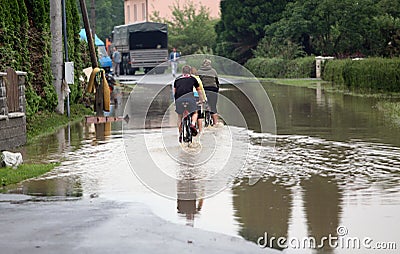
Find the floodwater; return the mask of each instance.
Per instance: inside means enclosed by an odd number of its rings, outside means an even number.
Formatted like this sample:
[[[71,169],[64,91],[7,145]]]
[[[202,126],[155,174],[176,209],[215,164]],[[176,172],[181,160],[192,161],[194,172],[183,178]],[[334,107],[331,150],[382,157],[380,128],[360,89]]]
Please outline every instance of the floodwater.
[[[169,221],[236,236],[261,244],[267,239],[267,245],[292,253],[397,253],[389,243],[395,243],[400,249],[400,232],[398,228],[400,221],[400,128],[376,108],[378,99],[374,99],[326,92],[322,89],[314,89],[264,84],[274,109],[276,120],[276,133],[260,133],[259,124],[253,107],[234,86],[226,85],[222,87],[221,94],[233,100],[244,116],[248,131],[241,124],[207,129],[198,143],[200,148],[183,148],[177,143],[176,116],[170,106],[170,87],[163,89],[152,104],[144,122],[145,130],[134,124],[141,114],[130,113],[131,121],[97,124],[76,123],[24,148],[24,159],[30,161],[62,160],[61,166],[45,176],[22,183],[9,192],[46,196],[61,196],[86,198],[101,197],[124,201],[136,201],[144,203],[157,215]],[[235,135],[243,135],[248,138],[238,142],[248,142],[252,149],[267,144],[264,151],[258,154],[257,163],[247,163],[238,171],[224,179],[217,175],[218,180],[195,181],[226,162],[223,152],[231,147],[223,141],[237,139]],[[159,178],[150,180],[141,174],[154,166],[146,163],[149,157],[157,167],[165,169],[165,174],[175,177],[175,186],[166,190],[158,186],[168,186],[169,182]],[[206,167],[197,167],[198,149],[205,149],[209,142],[215,142],[219,147],[212,155],[214,159],[205,163]],[[248,179],[253,170],[263,171],[262,178],[254,185],[248,185]],[[114,114],[121,117],[124,113],[124,104],[113,106]],[[274,151],[264,140],[270,140],[272,135],[276,142]],[[221,100],[219,107],[229,113],[229,105]],[[319,248],[308,248],[311,237]],[[143,144],[147,146],[148,156],[142,154]],[[173,161],[169,158],[180,156],[181,160]],[[133,127],[122,131],[124,125]],[[306,247],[301,246],[307,236]],[[150,186],[151,190],[143,185],[141,181]],[[239,149],[238,158],[243,151]]]

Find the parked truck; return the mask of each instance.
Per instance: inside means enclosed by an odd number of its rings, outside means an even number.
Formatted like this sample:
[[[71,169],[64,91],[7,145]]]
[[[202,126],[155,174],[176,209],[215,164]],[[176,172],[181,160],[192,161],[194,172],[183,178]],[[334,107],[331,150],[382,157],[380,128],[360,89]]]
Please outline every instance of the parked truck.
[[[94,43],[97,48],[100,66],[102,68],[107,72],[105,73],[109,73],[112,67],[112,61],[107,52],[104,42],[97,37],[97,35],[95,35],[95,38]],[[81,29],[80,33],[80,39],[83,40],[87,41],[87,39],[85,29]]]
[[[166,61],[168,60],[168,33],[167,24],[152,22],[142,22],[117,26],[114,27],[112,38],[112,43],[113,47],[117,47],[122,56],[122,60],[120,68],[121,72],[126,75],[134,75],[137,70],[142,69],[146,73],[153,69],[154,67],[159,66],[154,70],[158,74],[164,73],[168,66]]]

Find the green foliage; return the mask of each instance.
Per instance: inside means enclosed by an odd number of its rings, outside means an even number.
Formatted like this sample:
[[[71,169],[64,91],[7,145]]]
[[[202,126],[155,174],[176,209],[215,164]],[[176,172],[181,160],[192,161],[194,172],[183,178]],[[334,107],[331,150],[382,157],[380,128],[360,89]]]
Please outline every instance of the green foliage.
[[[172,20],[162,19],[159,17],[158,13],[153,13],[152,20],[168,24],[168,33],[169,45],[176,48],[183,54],[187,55],[197,53],[212,53],[212,48],[215,48],[216,34],[214,28],[217,21],[210,18],[210,11],[204,6],[197,6],[191,1],[187,1],[181,6],[178,1],[171,9],[172,15]]]
[[[332,81],[334,85],[345,86],[351,90],[370,91],[395,92],[400,92],[400,75],[399,71],[400,67],[400,58],[387,59],[379,58],[371,58],[357,61],[345,60],[336,60],[328,61],[324,69],[323,80]]]
[[[94,8],[95,8],[95,22],[91,16],[92,0],[86,0],[86,5],[91,26],[95,25],[95,31],[98,36],[101,40],[105,41],[105,39],[111,36],[114,26],[120,25],[124,24],[124,1],[102,0],[96,0]],[[80,28],[84,28],[81,12],[79,7],[76,17],[80,22],[79,24]],[[79,0],[75,0],[76,6],[80,6]]]
[[[340,86],[344,86],[343,71],[345,67],[348,63],[352,61],[353,60],[347,59],[343,60],[340,60],[328,61],[323,64],[322,79],[327,81],[331,81],[334,85]]]
[[[23,54],[20,54],[22,48],[22,51],[27,42],[25,36],[20,36],[26,34],[26,9],[24,5],[23,1],[12,0],[8,1],[2,1],[2,15],[4,19],[2,26],[1,31],[2,36],[0,40],[1,47],[0,54],[0,63],[1,71],[4,71],[7,67],[11,67],[15,69],[22,70],[21,67],[24,61]],[[22,11],[20,14],[20,10]],[[25,13],[23,12],[25,9]]]
[[[68,124],[71,121],[77,120],[81,120],[85,115],[91,115],[91,109],[86,108],[81,104],[75,104],[71,106],[71,112],[70,119],[65,115],[61,115],[55,112],[46,111],[42,111],[32,115],[28,116],[27,121],[27,130],[28,142],[30,142],[39,136],[44,135],[47,133],[51,133],[63,126]]]
[[[34,114],[39,110],[54,109],[57,103],[57,96],[52,81],[53,78],[50,65],[51,59],[51,38],[49,24],[49,13],[45,13],[45,0],[25,0],[26,4],[28,8],[37,8],[39,9],[28,13],[28,18],[30,26],[26,37],[30,40],[26,47],[27,51],[26,56],[29,57],[29,67],[27,64],[25,67],[28,74],[27,83],[27,90],[26,94],[27,104],[27,115]]]
[[[288,78],[312,78],[316,76],[315,63],[315,57],[301,57],[303,58],[298,58],[287,61],[286,66],[286,72],[285,77]]]
[[[270,58],[274,58],[293,59],[301,57],[304,57],[305,53],[300,45],[294,43],[288,40],[280,42],[274,37],[272,38],[268,37],[264,37],[260,42],[257,47],[253,52],[255,57]]]
[[[257,77],[268,78],[308,78],[315,77],[315,57],[310,57],[300,58],[291,60],[287,60],[280,58],[262,58],[252,58],[246,62],[245,67]]]
[[[25,93],[27,102],[27,113],[28,117],[35,114],[39,111],[48,110],[53,111],[57,104],[57,97],[53,83],[53,78],[51,68],[51,45],[50,22],[50,6],[48,1],[44,0],[12,0],[10,1],[2,1],[0,8],[0,71],[3,71],[9,67],[22,71],[27,72],[26,87]],[[69,60],[74,62],[75,66],[75,85],[70,86],[71,92],[72,102],[77,102],[82,98],[83,94],[82,89],[80,85],[79,78],[85,65],[82,59],[81,49],[79,38],[79,33],[80,29],[77,5],[75,0],[66,0],[67,24],[68,41],[70,58]]]
[[[394,57],[400,55],[400,1],[378,0],[300,0],[272,1],[258,0],[249,1],[227,0],[221,2],[221,21],[217,24],[216,29],[218,34],[217,41],[216,53],[236,60],[241,63],[251,56],[249,52],[258,45],[257,49],[252,52],[258,57],[296,58],[300,50],[306,55],[331,55],[339,58],[367,56],[373,56]]]
[[[26,109],[26,113],[28,117],[35,114],[35,113],[39,111],[41,98],[42,97],[38,96],[29,83],[26,85],[25,94],[27,104]]]
[[[387,57],[392,57],[400,55],[400,16],[394,17],[386,13],[382,15],[375,17],[374,21],[376,22],[376,28],[375,33],[377,44],[372,45],[372,49],[377,55],[381,55]]]
[[[379,110],[385,114],[395,125],[400,126],[400,103],[398,102],[383,101],[379,101],[376,106],[378,110]]]
[[[285,66],[285,60],[284,60],[280,58],[252,58],[246,62],[245,67],[257,77],[261,77],[264,78],[268,77],[273,78],[279,78],[284,76]]]
[[[82,56],[82,50],[81,46],[80,46],[82,42],[79,35],[80,29],[80,23],[78,7],[75,0],[66,0],[66,10],[67,26],[68,48],[68,60],[74,62],[74,84],[70,84],[69,87],[71,91],[70,96],[70,103],[77,103],[81,101],[83,96],[83,88],[79,79],[80,76],[84,76],[83,69],[87,67],[88,63]]]
[[[250,1],[230,0],[225,1],[221,1],[221,19],[216,26],[217,40],[216,53],[227,57],[237,61],[243,63],[252,56],[252,49],[255,49],[258,43],[265,35],[264,27],[273,23],[279,20],[286,5],[289,0],[254,0]]]

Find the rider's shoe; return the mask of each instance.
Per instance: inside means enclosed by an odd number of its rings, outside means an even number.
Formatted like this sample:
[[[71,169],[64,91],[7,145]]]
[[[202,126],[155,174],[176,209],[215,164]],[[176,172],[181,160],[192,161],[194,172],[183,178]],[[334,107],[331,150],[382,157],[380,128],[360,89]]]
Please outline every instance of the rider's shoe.
[[[179,143],[182,143],[182,136],[179,136]]]
[[[196,136],[197,134],[197,130],[194,124],[192,124],[191,123],[190,128],[192,132],[192,136]]]

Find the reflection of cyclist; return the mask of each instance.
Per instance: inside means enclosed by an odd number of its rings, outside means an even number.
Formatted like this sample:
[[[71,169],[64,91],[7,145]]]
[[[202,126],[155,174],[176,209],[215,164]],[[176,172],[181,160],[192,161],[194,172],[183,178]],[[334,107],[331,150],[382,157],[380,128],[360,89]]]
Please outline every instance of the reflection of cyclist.
[[[197,90],[194,90],[194,95],[198,104],[197,110],[198,112],[198,118],[197,123],[200,134],[202,131],[202,118],[204,118],[204,115],[201,109],[203,106],[203,104],[201,100],[200,102],[200,98],[198,93]],[[204,101],[207,101],[207,97],[201,80],[198,75],[197,69],[194,67],[192,67],[191,70],[191,75],[196,78],[197,82],[198,81],[201,92],[203,96]]]
[[[193,94],[193,87],[198,91],[200,96],[200,100],[203,101],[203,97],[201,91],[198,81],[194,77],[190,75],[191,67],[189,66],[184,66],[182,69],[182,75],[176,78],[174,82],[174,91],[176,111],[178,114],[178,122],[179,134],[182,132],[182,128],[181,123],[182,119],[182,115],[185,109],[184,108],[183,103],[187,101],[188,105],[187,110],[192,113],[191,126],[190,126],[193,136],[197,136],[197,131],[195,125],[198,117],[197,110],[196,102],[195,98]],[[179,135],[179,143],[181,140],[181,135]]]
[[[211,65],[211,60],[207,59],[205,59],[202,65],[198,71],[199,76],[202,81],[207,97],[214,124],[215,126],[218,122],[218,119],[217,108],[216,108],[218,96],[219,88],[219,83],[218,76],[216,71]]]
[[[198,185],[195,180],[190,180],[187,178],[191,178],[194,176],[191,173],[185,170],[185,174],[188,174],[184,178],[177,181],[177,209],[178,213],[184,215],[186,219],[186,224],[189,226],[193,226],[194,224],[195,215],[201,211],[203,204],[203,199],[201,194],[202,190],[201,185]]]
[[[196,199],[188,199],[190,200],[183,199],[179,199],[179,196],[177,202],[177,207],[178,213],[183,214],[185,214],[186,220],[186,225],[190,226],[194,226],[194,222],[195,214],[199,213],[201,210],[203,203],[203,199],[199,199],[196,206]]]

